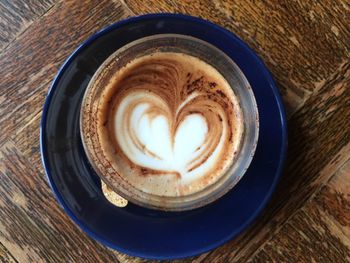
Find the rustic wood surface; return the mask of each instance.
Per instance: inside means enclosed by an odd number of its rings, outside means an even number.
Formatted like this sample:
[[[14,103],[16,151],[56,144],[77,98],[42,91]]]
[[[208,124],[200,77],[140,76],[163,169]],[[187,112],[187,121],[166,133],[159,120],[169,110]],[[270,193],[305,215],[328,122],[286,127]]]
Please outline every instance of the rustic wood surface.
[[[288,111],[289,137],[289,151],[285,172],[269,205],[251,227],[237,238],[211,252],[181,261],[182,262],[350,262],[350,6],[348,1],[336,0],[308,1],[252,1],[214,0],[176,1],[166,0],[154,1],[120,0],[70,1],[48,0],[32,1],[18,0],[14,1],[2,0],[0,4],[0,242],[0,262],[149,262],[110,250],[95,242],[74,225],[56,202],[46,181],[40,159],[39,142],[39,126],[42,108],[48,88],[59,67],[71,52],[86,38],[103,27],[128,16],[152,12],[179,12],[202,17],[224,26],[245,40],[263,59],[277,81]]]

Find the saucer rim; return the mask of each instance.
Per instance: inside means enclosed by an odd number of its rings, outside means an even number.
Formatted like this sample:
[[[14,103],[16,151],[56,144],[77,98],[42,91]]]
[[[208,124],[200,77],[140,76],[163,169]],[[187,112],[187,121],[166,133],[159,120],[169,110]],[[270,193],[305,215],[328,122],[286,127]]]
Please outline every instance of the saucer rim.
[[[92,238],[102,244],[119,252],[138,257],[149,259],[165,260],[166,259],[180,259],[195,256],[212,250],[224,244],[244,231],[251,225],[266,206],[271,197],[274,192],[282,172],[285,162],[288,142],[287,141],[287,127],[285,110],[283,104],[279,91],[270,73],[265,65],[253,50],[244,42],[230,31],[209,21],[199,18],[181,14],[162,13],[158,14],[149,14],[130,17],[117,22],[105,27],[82,42],[64,62],[58,71],[49,89],[45,100],[40,127],[40,144],[41,158],[44,168],[46,177],[49,185],[57,201],[73,222]],[[230,233],[224,238],[205,247],[191,251],[191,252],[162,255],[149,254],[123,248],[108,241],[101,237],[76,217],[72,211],[68,208],[54,183],[50,170],[50,166],[47,159],[45,139],[46,135],[44,131],[46,124],[48,109],[50,106],[53,94],[57,87],[58,82],[64,75],[67,68],[74,60],[81,50],[100,37],[121,26],[149,19],[162,19],[173,18],[185,20],[188,22],[192,21],[204,24],[205,26],[212,27],[216,30],[220,31],[235,41],[244,49],[249,53],[249,59],[255,60],[261,73],[266,79],[270,89],[271,89],[276,100],[281,122],[281,145],[280,150],[281,154],[274,178],[269,189],[264,198],[260,200],[260,205],[252,214],[250,219]]]

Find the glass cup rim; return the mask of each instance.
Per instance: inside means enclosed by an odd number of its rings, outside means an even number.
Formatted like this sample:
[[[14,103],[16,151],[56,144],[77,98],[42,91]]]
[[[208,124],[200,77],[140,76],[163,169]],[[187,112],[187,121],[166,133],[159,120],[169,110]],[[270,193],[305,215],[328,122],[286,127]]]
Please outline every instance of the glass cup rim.
[[[101,180],[108,185],[111,189],[124,198],[133,203],[149,208],[170,211],[183,211],[201,207],[218,199],[234,187],[243,176],[248,168],[253,158],[257,145],[259,134],[259,115],[255,97],[248,81],[243,73],[236,63],[225,53],[213,45],[203,40],[190,36],[179,34],[154,34],[156,35],[147,36],[133,41],[125,45],[114,52],[101,64],[91,79],[84,94],[80,111],[80,131],[83,147],[90,163]],[[250,151],[245,160],[244,165],[241,165],[239,175],[235,174],[235,179],[227,183],[228,179],[232,179],[234,171],[229,170],[223,175],[213,184],[197,192],[183,196],[160,196],[146,193],[135,187],[132,189],[127,189],[121,184],[116,184],[109,181],[103,173],[101,168],[95,161],[89,148],[90,147],[84,129],[86,114],[85,106],[87,105],[89,97],[97,80],[108,67],[111,63],[115,63],[116,58],[125,52],[138,45],[151,41],[156,41],[161,39],[175,39],[196,42],[221,55],[230,65],[234,70],[238,77],[245,87],[245,91],[250,100],[253,117],[254,129],[250,144]],[[247,136],[247,127],[245,122],[244,137]],[[137,194],[131,192],[135,190],[141,192]],[[237,95],[236,90],[230,85],[235,93]],[[218,183],[225,179],[219,186]],[[238,159],[232,165],[236,165]],[[204,194],[210,190],[210,194]],[[217,187],[211,190],[209,188]],[[244,115],[244,123],[246,117]],[[122,177],[118,175],[116,178]],[[223,185],[226,181],[227,185]],[[141,196],[145,198],[138,198]],[[137,58],[136,55],[133,59]],[[223,73],[219,71],[225,77]]]

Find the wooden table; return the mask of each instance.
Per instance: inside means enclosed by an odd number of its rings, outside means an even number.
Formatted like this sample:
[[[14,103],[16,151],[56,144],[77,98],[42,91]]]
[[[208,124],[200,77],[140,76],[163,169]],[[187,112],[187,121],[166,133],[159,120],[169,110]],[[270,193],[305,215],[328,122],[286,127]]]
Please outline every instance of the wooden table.
[[[48,88],[59,67],[71,52],[87,37],[107,25],[132,15],[154,12],[178,12],[206,18],[227,28],[247,42],[262,58],[276,79],[287,109],[289,126],[289,148],[286,169],[273,198],[263,213],[249,230],[227,244],[213,251],[194,258],[184,260],[184,262],[346,262],[350,261],[350,6],[347,0],[322,0],[318,1],[290,0],[247,1],[243,0],[185,1],[160,0],[156,1],[119,0],[81,1],[39,0],[35,1],[19,0],[10,1],[1,0],[0,8],[0,262],[141,262],[145,261],[110,250],[94,241],[76,227],[56,202],[46,180],[40,159],[39,142],[39,126],[42,108]]]

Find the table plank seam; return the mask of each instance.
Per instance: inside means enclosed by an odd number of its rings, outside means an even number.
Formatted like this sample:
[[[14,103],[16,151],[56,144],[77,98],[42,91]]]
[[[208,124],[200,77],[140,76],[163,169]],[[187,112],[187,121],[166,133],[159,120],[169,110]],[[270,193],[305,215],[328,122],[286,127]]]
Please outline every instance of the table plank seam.
[[[343,168],[348,160],[350,160],[350,153],[349,153],[343,162],[340,163],[340,164],[328,179],[324,181],[323,182],[318,188],[310,197],[306,199],[299,209],[296,210],[288,216],[285,221],[276,228],[276,230],[270,238],[265,240],[265,242],[252,254],[251,255],[249,260],[253,259],[257,254],[263,250],[264,246],[272,240],[286,224],[288,224],[291,219],[301,210],[309,203],[313,201],[318,194],[322,191],[323,187],[327,185],[328,182],[332,180],[332,179],[337,173],[339,171]],[[332,160],[329,162],[331,163],[334,161]],[[348,145],[350,146],[350,142]],[[341,148],[340,153],[342,150]]]
[[[332,75],[332,78],[327,80],[323,86],[321,87],[325,89],[326,94],[331,93],[335,93],[335,89],[334,84],[340,79],[344,80],[344,76],[347,77],[345,74],[350,71],[350,63],[345,63],[339,70],[339,71]],[[284,218],[282,223],[281,221],[275,229],[274,229],[272,235],[270,230],[269,232],[269,237],[262,242],[254,251],[256,252],[259,248],[261,248],[279,232],[285,224],[298,211],[311,199],[307,197],[303,197],[301,201],[299,199],[298,208],[290,216],[290,214]],[[345,145],[339,149],[337,153],[333,155],[336,157],[331,159],[324,165],[319,169],[321,173],[329,164],[335,166],[335,167],[328,176],[333,176],[340,166],[342,166],[347,158],[340,163],[334,163],[334,159],[337,159],[339,154],[345,149],[346,153],[350,145],[350,136],[347,136],[347,141]],[[272,214],[274,218],[280,211],[280,207],[279,206],[275,207],[269,207],[269,214]],[[319,96],[325,95],[322,93],[323,89],[319,89],[317,93],[310,97],[309,100],[312,102]],[[246,248],[246,244],[242,246],[239,246],[239,248],[235,254],[234,259],[240,254],[240,251],[242,251]],[[263,226],[260,226],[259,231],[269,224],[271,220],[270,218],[269,221],[263,222]],[[299,110],[298,117],[300,115],[304,108],[311,105],[306,104]],[[216,253],[214,249],[214,251],[210,252],[208,256]],[[318,192],[321,188],[317,187],[314,192]],[[224,259],[226,260],[231,254],[227,254]],[[328,182],[329,177],[325,178]],[[272,202],[274,198],[273,197],[269,204]],[[274,195],[276,199],[276,191]],[[264,210],[267,211],[268,207]],[[249,228],[248,230],[245,232],[249,232]],[[261,219],[258,218],[257,221]],[[257,253],[253,253],[254,255]],[[332,87],[332,89],[329,88]],[[281,180],[280,183],[281,186]],[[302,205],[299,204],[302,203]],[[249,242],[246,243],[249,244]]]
[[[56,238],[50,231],[51,226],[49,223],[43,230],[42,219],[37,219],[37,215],[33,214],[33,210],[27,210],[26,207],[28,203],[23,204],[22,201],[18,203],[11,202],[7,204],[12,206],[12,208],[20,212],[21,223],[25,222],[27,223],[26,227],[31,229],[34,227],[35,229],[30,231],[35,231],[34,234],[39,235],[35,239],[43,235],[50,244],[45,245],[53,247],[58,246]],[[39,175],[45,183],[40,185],[40,192],[45,192],[52,200],[52,202],[55,202],[56,212],[58,211],[60,215],[67,217],[68,224],[73,226],[76,231],[82,232],[74,222],[67,216],[62,207],[58,205],[54,196],[45,177],[43,169],[39,170],[35,167],[28,166],[26,173],[31,174],[39,174]],[[23,154],[21,150],[17,146],[10,138],[4,146],[0,148],[0,160],[5,158],[6,152],[11,152],[16,155],[14,159],[18,158],[19,159],[23,160],[23,165],[25,165],[24,162],[29,163],[31,162],[29,158]],[[103,249],[109,250],[112,254],[100,253],[100,255],[107,257],[113,255],[114,257],[113,262],[120,262],[117,258],[118,256],[116,252],[98,243],[99,246]],[[13,241],[7,239],[5,234],[3,233],[1,228],[0,233],[1,242],[9,252],[11,250],[1,241],[6,241],[10,243]],[[91,240],[96,243],[98,242],[89,237],[85,232],[81,234],[86,239]],[[51,262],[53,259],[51,254],[47,254],[46,262]],[[9,176],[6,172],[0,170],[0,176]],[[13,163],[8,164],[9,166],[16,167],[16,160],[13,160]],[[56,225],[54,230],[58,232],[57,225]],[[21,198],[18,199],[22,200],[22,193],[20,193]],[[20,245],[26,246],[26,243],[22,244],[18,244]],[[15,197],[11,196],[13,197],[8,197],[12,200]],[[40,246],[44,246],[40,241]],[[7,160],[12,161],[12,158]],[[12,182],[16,185],[17,187],[16,182]],[[42,229],[39,232],[38,229]],[[20,168],[14,168],[17,169],[22,169]],[[17,262],[19,260],[16,258]],[[21,206],[25,205],[25,207]]]
[[[116,4],[120,3],[126,10],[131,16],[135,16],[136,15],[135,12],[133,12],[125,2],[125,0],[111,0],[112,2]]]
[[[50,6],[45,12],[35,18],[33,21],[29,22],[28,26],[26,26],[23,30],[19,31],[15,37],[8,43],[3,47],[1,48],[0,53],[0,57],[3,56],[1,55],[7,51],[7,50],[11,45],[11,44],[15,42],[38,20],[40,20],[40,18],[49,13],[60,1],[58,1]]]

